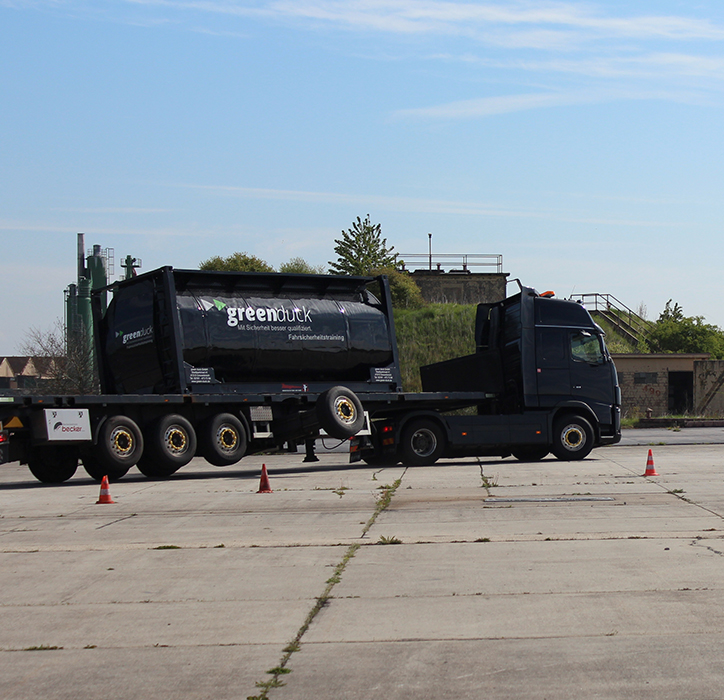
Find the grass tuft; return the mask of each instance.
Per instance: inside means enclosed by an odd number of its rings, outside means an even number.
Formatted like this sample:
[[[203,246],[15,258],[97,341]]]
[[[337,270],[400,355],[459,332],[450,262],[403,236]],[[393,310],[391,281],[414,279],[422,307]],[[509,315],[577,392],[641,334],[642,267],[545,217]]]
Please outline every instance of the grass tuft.
[[[381,536],[377,543],[381,545],[393,545],[402,544],[402,541],[398,538],[394,536]]]

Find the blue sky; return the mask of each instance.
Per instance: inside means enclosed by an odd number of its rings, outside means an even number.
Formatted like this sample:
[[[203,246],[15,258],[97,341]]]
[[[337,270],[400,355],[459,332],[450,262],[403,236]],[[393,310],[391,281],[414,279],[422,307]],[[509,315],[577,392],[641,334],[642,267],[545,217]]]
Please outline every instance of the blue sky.
[[[245,250],[277,266],[297,255],[319,265],[333,259],[334,238],[367,213],[399,253],[426,253],[430,231],[435,253],[502,253],[505,271],[529,285],[559,293],[611,293],[635,310],[642,302],[654,320],[670,297],[687,313],[724,327],[722,283],[724,200],[724,4],[717,2],[513,2],[274,0],[0,0],[0,354],[16,354],[29,327],[48,328],[63,314],[62,291],[75,277],[76,231],[86,233],[86,244],[114,248],[117,262],[128,253],[141,258],[146,271],[166,264],[186,269],[213,255]]]

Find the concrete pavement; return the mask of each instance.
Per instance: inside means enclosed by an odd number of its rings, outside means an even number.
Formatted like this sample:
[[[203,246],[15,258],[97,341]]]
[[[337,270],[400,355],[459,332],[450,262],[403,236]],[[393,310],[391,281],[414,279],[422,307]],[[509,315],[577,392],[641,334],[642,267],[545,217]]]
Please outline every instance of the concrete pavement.
[[[268,697],[272,699],[465,698],[567,699],[596,698],[721,699],[724,611],[719,604],[724,586],[724,447],[714,444],[652,445],[658,477],[642,478],[649,444],[601,448],[581,463],[565,463],[550,459],[531,464],[495,459],[445,461],[432,468],[347,466],[344,453],[323,454],[319,463],[304,466],[299,455],[248,458],[226,470],[196,460],[169,481],[150,481],[134,472],[110,487],[115,505],[96,505],[100,487],[81,472],[62,486],[42,486],[19,464],[0,466],[0,697],[15,700],[34,698],[179,699]],[[273,494],[256,494],[262,460],[268,466]]]

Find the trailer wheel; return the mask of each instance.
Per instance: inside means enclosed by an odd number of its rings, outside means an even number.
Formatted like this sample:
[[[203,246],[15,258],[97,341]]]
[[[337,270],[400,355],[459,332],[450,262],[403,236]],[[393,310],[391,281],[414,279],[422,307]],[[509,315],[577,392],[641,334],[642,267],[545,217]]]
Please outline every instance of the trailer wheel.
[[[98,434],[97,443],[92,449],[88,457],[83,459],[86,471],[93,479],[100,480],[104,476],[108,476],[109,480],[120,479],[138,461],[144,451],[144,442],[142,433],[137,424],[130,418],[120,415],[111,417],[102,424]]]
[[[240,420],[230,413],[220,413],[206,420],[199,429],[199,452],[209,463],[215,466],[226,466],[234,464],[240,460],[246,452],[247,446],[247,439],[246,432]]]
[[[75,474],[78,464],[78,448],[74,446],[39,446],[33,448],[28,458],[28,467],[35,478],[44,483],[61,483],[67,481]]]
[[[557,419],[554,424],[553,435],[553,444],[551,450],[558,459],[568,461],[584,459],[593,449],[594,435],[592,427],[586,419],[576,415],[567,415]]]
[[[171,414],[160,418],[151,424],[146,431],[146,451],[137,464],[138,469],[146,476],[152,478],[166,478],[190,462],[196,453],[197,441],[195,432],[190,422],[181,415]]]
[[[421,418],[410,421],[402,431],[400,443],[401,456],[403,464],[414,466],[432,465],[439,459],[445,449],[445,437],[442,427],[435,421],[425,418]]]
[[[522,447],[518,447],[512,451],[512,455],[518,460],[524,462],[536,462],[542,460],[550,451],[549,446],[526,446]]]
[[[122,478],[129,470],[132,465],[118,466],[105,465],[97,459],[93,452],[85,453],[81,452],[81,459],[84,469],[89,476],[96,481],[101,482],[104,476],[108,477],[109,481],[116,481]]]
[[[321,426],[329,436],[343,440],[351,437],[361,430],[364,425],[364,413],[362,405],[355,393],[345,387],[337,386],[327,390],[320,395],[316,404],[317,417]]]

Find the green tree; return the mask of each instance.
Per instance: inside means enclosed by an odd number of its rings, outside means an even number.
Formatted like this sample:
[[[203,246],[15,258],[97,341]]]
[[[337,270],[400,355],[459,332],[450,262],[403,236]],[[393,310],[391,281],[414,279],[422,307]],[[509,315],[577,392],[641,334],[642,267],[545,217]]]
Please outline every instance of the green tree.
[[[325,274],[325,265],[319,265],[315,266],[308,263],[301,257],[293,257],[287,262],[280,265],[279,271],[283,273],[308,274]]]
[[[660,315],[647,339],[650,346],[666,353],[710,353],[712,357],[719,359],[724,358],[724,332],[717,326],[705,323],[704,318],[701,316],[685,317],[682,308],[677,302],[672,307],[672,299],[666,303],[665,309]]]
[[[329,261],[329,271],[333,274],[368,275],[373,269],[395,267],[397,254],[393,253],[394,247],[387,247],[387,240],[382,237],[380,224],[372,224],[368,214],[363,222],[358,216],[350,229],[342,232],[342,238],[334,241],[336,245],[334,251],[338,256],[335,262]]]
[[[425,305],[420,289],[408,273],[402,272],[393,267],[372,270],[370,274],[379,275],[387,275],[389,281],[392,304],[394,308],[420,309]]]
[[[240,252],[236,252],[226,257],[215,256],[203,261],[199,265],[199,269],[207,271],[226,271],[249,272],[274,272],[274,268],[265,261],[255,256]]]

